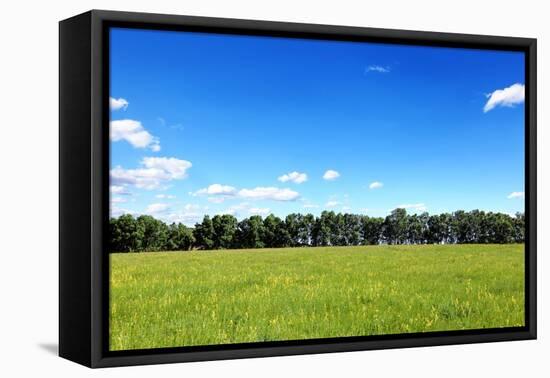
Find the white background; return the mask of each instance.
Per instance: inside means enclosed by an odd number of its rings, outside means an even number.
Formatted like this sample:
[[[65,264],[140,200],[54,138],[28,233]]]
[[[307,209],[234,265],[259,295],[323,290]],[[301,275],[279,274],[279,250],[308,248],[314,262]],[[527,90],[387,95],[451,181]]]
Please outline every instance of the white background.
[[[550,87],[548,70],[550,45],[549,11],[544,9],[546,1],[475,0],[443,1],[439,0],[357,1],[336,0],[331,2],[290,0],[248,1],[244,0],[128,1],[20,1],[3,1],[0,40],[0,89],[2,96],[0,118],[0,238],[0,375],[5,377],[36,376],[78,377],[83,376],[134,377],[217,376],[230,377],[331,376],[338,375],[430,377],[518,377],[530,374],[539,377],[550,373],[550,327],[547,322],[549,301],[544,299],[549,285],[547,250],[549,246],[549,218],[542,215],[550,211],[547,189],[549,177],[547,166],[550,156],[550,136],[546,127],[548,99],[543,91]],[[90,370],[55,356],[57,341],[58,155],[58,21],[93,8],[194,15],[421,30],[534,37],[538,38],[539,170],[538,174],[539,210],[538,226],[539,234],[539,341],[529,341],[301,356]]]

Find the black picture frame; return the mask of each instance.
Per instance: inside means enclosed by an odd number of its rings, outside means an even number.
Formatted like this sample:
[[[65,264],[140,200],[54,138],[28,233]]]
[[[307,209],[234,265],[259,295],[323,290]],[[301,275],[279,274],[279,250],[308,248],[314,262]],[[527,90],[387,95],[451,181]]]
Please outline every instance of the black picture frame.
[[[60,356],[89,367],[101,367],[319,353],[532,339],[536,338],[536,45],[536,39],[397,30],[199,17],[93,10],[60,22],[59,28],[59,173],[59,352]],[[378,42],[415,45],[518,51],[524,52],[526,57],[525,140],[525,215],[526,221],[525,260],[525,327],[463,331],[432,332],[409,334],[224,345],[109,352],[108,347],[108,286],[109,259],[105,247],[105,237],[108,233],[109,195],[109,139],[108,134],[109,110],[109,47],[108,28],[113,26],[162,30],[176,30],[331,40]]]

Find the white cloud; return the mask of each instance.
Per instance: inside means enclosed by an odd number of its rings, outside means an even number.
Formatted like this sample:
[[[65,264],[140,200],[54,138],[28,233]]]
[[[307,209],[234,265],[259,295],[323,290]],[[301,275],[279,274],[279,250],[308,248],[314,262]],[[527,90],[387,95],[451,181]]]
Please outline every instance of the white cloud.
[[[517,104],[524,102],[525,94],[525,85],[517,83],[505,88],[496,90],[488,95],[487,94],[488,100],[483,109],[484,112],[486,113],[498,106],[511,107]]]
[[[349,206],[342,206],[341,210],[344,212],[347,212],[351,210],[351,207]]]
[[[193,195],[199,195],[222,196],[231,196],[235,195],[237,189],[233,187],[228,185],[217,184],[213,184],[205,188],[201,189],[194,193]]]
[[[270,209],[268,208],[251,208],[247,211],[252,215],[259,215],[264,216],[270,213]]]
[[[124,186],[120,185],[112,185],[111,184],[110,189],[111,194],[125,195],[129,195],[131,194]]]
[[[175,199],[176,197],[175,195],[163,194],[157,194],[155,197],[159,199]]]
[[[427,208],[425,204],[423,203],[418,203],[414,204],[404,204],[397,206],[396,205],[396,209],[400,208],[415,211],[422,212],[427,211]]]
[[[378,189],[383,187],[383,183],[382,182],[374,181],[376,182],[372,182],[369,186],[370,189]]]
[[[118,165],[110,171],[111,182],[126,185],[130,185],[149,190],[158,188],[163,180],[165,179],[164,175],[156,170],[142,169],[124,169]]]
[[[167,204],[163,203],[154,203],[149,205],[148,205],[145,211],[146,214],[153,215],[166,212],[171,207]]]
[[[118,99],[111,97],[109,102],[110,106],[110,109],[114,111],[119,110],[121,109],[126,110],[129,104],[129,103],[126,99],[122,98],[118,98]]]
[[[371,72],[384,73],[388,73],[392,70],[389,69],[391,68],[387,66],[386,67],[378,65],[371,65],[366,68],[365,72]]]
[[[325,205],[325,207],[330,208],[331,208],[341,205],[341,202],[332,200],[333,201],[328,201]]]
[[[187,177],[187,170],[192,167],[192,164],[188,161],[175,158],[159,157],[146,157],[142,159],[142,163],[146,168],[153,169],[161,170],[169,174],[170,179],[183,179]]]
[[[170,208],[157,214],[156,217],[157,217],[167,223],[180,223],[184,224],[188,226],[192,226],[197,223],[201,222],[209,207],[202,207],[196,204],[186,204],[179,210],[173,210]]]
[[[184,210],[188,212],[192,211],[196,211],[200,209],[201,207],[199,205],[195,204],[187,204],[183,206]]]
[[[226,198],[227,197],[208,197],[207,200],[212,203],[219,204],[224,202]]]
[[[180,223],[184,224],[188,226],[192,226],[197,223],[202,221],[204,214],[197,212],[193,212],[182,211],[178,212],[172,212],[160,217],[166,222],[169,223]]]
[[[308,178],[306,173],[300,173],[296,171],[294,171],[287,174],[281,175],[283,176],[278,177],[278,180],[284,183],[290,181],[294,183],[299,184],[304,182],[307,181],[307,177]]]
[[[111,199],[111,204],[123,203],[127,202],[127,199],[122,197],[114,197],[112,198]]]
[[[155,152],[160,151],[160,144],[159,139],[150,134],[142,125],[141,122],[128,119],[116,120],[110,122],[110,139],[115,142],[124,140],[131,144],[134,148],[148,148]]]
[[[286,188],[283,189],[274,187],[258,187],[251,189],[244,189],[238,190],[233,186],[217,184],[213,184],[205,188],[201,189],[195,192],[189,194],[193,196],[204,195],[210,196],[206,199],[213,203],[222,203],[226,198],[237,197],[245,199],[260,200],[291,201],[296,199],[299,197],[299,193]]]
[[[304,202],[303,208],[318,208],[319,206],[315,204],[307,202],[305,204]]]
[[[137,214],[134,211],[122,208],[117,207],[116,204],[114,204],[110,206],[110,217],[115,218],[125,214],[129,214],[133,215]]]
[[[326,171],[323,176],[323,179],[330,181],[337,179],[341,175],[337,171],[329,169],[329,170]]]
[[[146,190],[158,189],[164,183],[173,180],[179,180],[188,177],[186,172],[192,165],[189,161],[172,158],[144,157],[141,162],[144,168],[132,169],[124,169],[118,166],[110,170],[111,181],[115,186],[132,185]]]
[[[295,200],[299,197],[299,193],[289,189],[285,188],[284,189],[273,187],[257,187],[253,189],[241,189],[238,193],[239,197],[248,199],[261,200],[289,201]]]
[[[250,205],[246,202],[244,202],[239,204],[231,206],[223,211],[219,212],[220,215],[227,214],[237,216],[242,212],[248,210]]]
[[[522,198],[526,197],[525,196],[524,192],[512,192],[506,197],[509,199]]]

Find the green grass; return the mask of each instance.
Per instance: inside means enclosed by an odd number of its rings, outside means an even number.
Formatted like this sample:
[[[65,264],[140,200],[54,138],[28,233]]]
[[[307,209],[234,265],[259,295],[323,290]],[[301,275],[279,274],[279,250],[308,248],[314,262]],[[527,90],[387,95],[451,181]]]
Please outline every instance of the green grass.
[[[524,326],[524,245],[431,245],[427,246],[385,246],[306,248],[119,254],[111,254],[110,350],[119,350],[335,337],[520,326]]]

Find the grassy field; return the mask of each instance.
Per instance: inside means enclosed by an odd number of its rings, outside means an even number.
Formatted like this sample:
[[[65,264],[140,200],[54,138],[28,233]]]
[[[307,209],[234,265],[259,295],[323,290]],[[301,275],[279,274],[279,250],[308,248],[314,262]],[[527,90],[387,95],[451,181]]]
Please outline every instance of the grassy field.
[[[116,350],[333,337],[520,326],[524,325],[524,245],[430,245],[426,246],[387,246],[302,248],[157,253],[111,254],[110,349]]]

